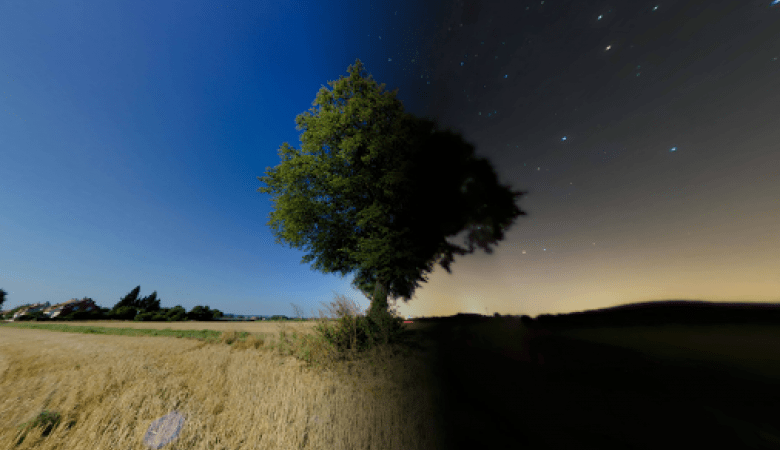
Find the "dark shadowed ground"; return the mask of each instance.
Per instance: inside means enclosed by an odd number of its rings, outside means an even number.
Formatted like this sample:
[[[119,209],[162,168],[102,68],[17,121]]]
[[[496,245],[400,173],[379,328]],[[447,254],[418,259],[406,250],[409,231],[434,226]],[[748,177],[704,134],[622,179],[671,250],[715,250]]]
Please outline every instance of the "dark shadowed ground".
[[[544,363],[540,365],[483,350],[473,345],[473,340],[459,333],[452,324],[439,324],[427,328],[424,335],[437,342],[436,361],[432,361],[432,368],[437,373],[443,396],[441,408],[446,424],[447,448],[524,449],[590,449],[735,448],[780,449],[780,398],[778,384],[773,380],[755,378],[713,363],[682,361],[673,362],[643,355],[639,352],[562,336],[557,333],[535,336],[531,345],[532,353],[542,355]]]

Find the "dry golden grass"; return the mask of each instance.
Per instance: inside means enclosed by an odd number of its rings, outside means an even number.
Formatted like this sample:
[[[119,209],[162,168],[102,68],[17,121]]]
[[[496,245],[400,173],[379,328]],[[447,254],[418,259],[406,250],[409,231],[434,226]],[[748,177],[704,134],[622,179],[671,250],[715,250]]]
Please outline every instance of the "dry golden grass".
[[[441,448],[436,433],[435,386],[426,368],[426,350],[398,354],[378,347],[369,357],[356,357],[326,365],[311,365],[281,349],[287,338],[285,332],[273,343],[266,334],[276,331],[277,324],[253,323],[97,323],[82,326],[166,329],[208,329],[226,331],[219,342],[174,337],[103,335],[0,326],[0,447],[10,449],[147,449],[143,437],[152,422],[176,409],[187,418],[180,435],[164,449],[428,449]],[[41,426],[24,433],[18,428],[39,418],[44,410],[59,413],[60,421],[47,436]],[[302,343],[300,334],[312,335],[310,324],[296,324],[298,338],[286,342],[291,346]],[[236,330],[253,332],[245,341],[236,341]]]
[[[192,321],[170,322],[148,322],[105,320],[97,321],[81,321],[77,322],[53,321],[47,321],[46,324],[64,324],[82,326],[94,326],[118,328],[149,329],[194,330],[206,329],[223,332],[231,331],[240,332],[246,332],[254,334],[275,335],[284,330],[295,330],[301,332],[311,333],[318,322],[314,321],[291,322],[287,323],[281,322],[255,321],[222,321],[202,322]]]

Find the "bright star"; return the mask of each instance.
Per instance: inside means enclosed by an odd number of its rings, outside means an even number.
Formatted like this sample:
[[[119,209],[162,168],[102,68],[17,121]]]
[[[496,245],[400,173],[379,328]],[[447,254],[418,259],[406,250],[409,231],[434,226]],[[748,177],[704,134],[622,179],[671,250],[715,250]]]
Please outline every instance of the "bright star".
[[[612,45],[608,45],[605,50],[606,51],[610,50],[611,46]]]
[[[565,135],[562,139],[562,141],[565,141],[567,138]]]
[[[603,16],[601,15],[599,15],[597,20],[601,20]]]
[[[673,147],[669,150],[672,152],[676,151],[677,147]]]
[[[774,0],[771,4],[771,5],[775,5],[779,3],[780,3],[780,0]]]

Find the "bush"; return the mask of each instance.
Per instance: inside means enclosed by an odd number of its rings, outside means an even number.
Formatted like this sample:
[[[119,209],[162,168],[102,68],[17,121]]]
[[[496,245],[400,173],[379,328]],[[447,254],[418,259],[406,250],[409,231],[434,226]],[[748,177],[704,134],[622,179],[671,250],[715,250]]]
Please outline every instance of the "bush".
[[[136,308],[131,306],[122,306],[117,309],[109,313],[109,317],[114,320],[132,320],[136,317],[137,312]]]
[[[105,314],[103,310],[99,309],[95,309],[88,312],[88,316],[87,320],[101,320],[105,319]]]
[[[340,316],[332,326],[322,321],[314,329],[321,335],[324,340],[342,353],[347,351],[356,352],[364,352],[379,346],[386,346],[405,343],[407,335],[402,318],[395,316],[395,311],[389,310],[374,312],[369,311],[368,315],[359,314],[359,310],[356,305],[350,305],[340,298],[336,303],[336,314]]]
[[[168,310],[165,314],[168,318],[165,320],[172,321],[184,321],[187,317],[185,309],[182,306],[178,305]]]
[[[152,321],[153,317],[157,314],[153,312],[141,312],[135,316],[133,320],[136,321]]]
[[[214,309],[213,311],[207,306],[196,305],[190,312],[186,314],[187,319],[197,321],[209,321],[214,320],[216,315],[217,317],[222,313]]]
[[[344,316],[337,321],[335,325],[331,326],[324,324],[319,324],[315,326],[315,330],[324,338],[326,342],[335,347],[337,351],[341,352],[350,351],[364,351],[368,349],[372,343],[368,332],[369,326],[367,318],[363,316]]]
[[[84,321],[89,320],[92,315],[87,311],[74,311],[66,316],[65,319],[67,320],[80,321]]]

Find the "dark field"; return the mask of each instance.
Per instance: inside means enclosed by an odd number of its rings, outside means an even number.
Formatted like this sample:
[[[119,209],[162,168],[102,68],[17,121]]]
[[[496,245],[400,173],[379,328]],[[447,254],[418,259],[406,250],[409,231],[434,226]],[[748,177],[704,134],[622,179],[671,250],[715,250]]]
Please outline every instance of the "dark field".
[[[442,389],[448,448],[612,449],[707,448],[780,448],[780,403],[778,370],[780,327],[765,326],[677,326],[587,330],[560,330],[529,337],[531,360],[518,352],[503,351],[480,337],[479,327],[452,323],[416,325],[424,336],[438,343],[436,370]]]

